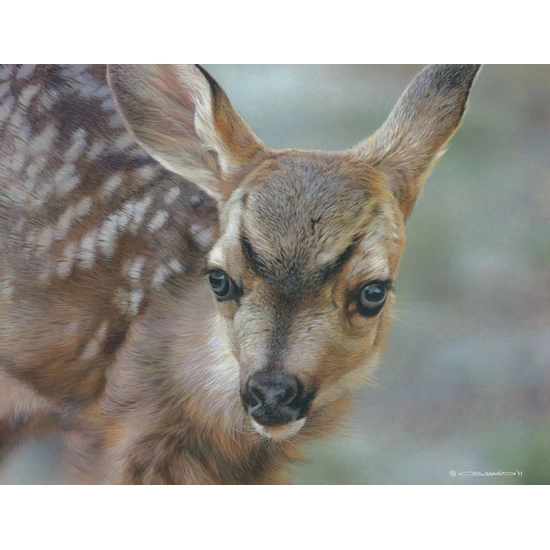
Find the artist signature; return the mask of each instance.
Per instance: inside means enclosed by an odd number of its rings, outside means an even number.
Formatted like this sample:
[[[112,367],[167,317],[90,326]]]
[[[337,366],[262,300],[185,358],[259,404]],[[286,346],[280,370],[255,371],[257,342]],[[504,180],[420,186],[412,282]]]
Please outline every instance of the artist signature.
[[[449,471],[449,476],[452,477],[460,476],[467,477],[497,477],[516,476],[520,477],[523,476],[523,472],[518,470],[512,471],[504,471],[500,470],[495,472],[487,472],[472,471],[458,472],[454,470]]]

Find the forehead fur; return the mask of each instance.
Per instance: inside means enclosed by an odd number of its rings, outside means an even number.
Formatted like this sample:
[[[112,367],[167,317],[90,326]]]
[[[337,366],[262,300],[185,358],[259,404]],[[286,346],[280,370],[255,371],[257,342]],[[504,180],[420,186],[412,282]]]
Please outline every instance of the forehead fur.
[[[265,162],[249,177],[250,184],[242,199],[241,237],[248,241],[253,254],[278,278],[290,270],[296,272],[312,271],[336,261],[355,243],[359,242],[383,210],[383,204],[391,200],[391,195],[374,170],[356,163],[345,154],[286,152],[277,157]]]

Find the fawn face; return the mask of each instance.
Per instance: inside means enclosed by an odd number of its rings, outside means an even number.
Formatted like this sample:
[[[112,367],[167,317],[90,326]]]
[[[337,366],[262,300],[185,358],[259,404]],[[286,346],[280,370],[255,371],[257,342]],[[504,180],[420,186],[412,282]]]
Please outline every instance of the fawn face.
[[[202,68],[194,66],[110,66],[109,77],[117,105],[127,125],[144,148],[166,168],[190,179],[218,200],[220,212],[220,238],[207,257],[206,275],[212,288],[213,306],[218,308],[225,333],[218,336],[227,343],[240,368],[240,397],[256,431],[274,439],[290,437],[302,428],[307,418],[320,419],[370,372],[382,348],[390,318],[393,299],[392,285],[404,245],[404,225],[430,168],[459,125],[478,66],[428,67],[413,81],[379,131],[350,152],[332,153],[268,150],[232,108],[222,89]]]
[[[282,152],[268,157],[246,176],[238,190],[234,192],[222,211],[222,236],[208,257],[209,277],[232,349],[240,366],[241,392],[242,401],[260,432],[276,437],[293,432],[310,411],[328,405],[349,391],[374,362],[382,345],[392,300],[391,287],[404,242],[402,213],[376,173],[353,161],[349,155]]]

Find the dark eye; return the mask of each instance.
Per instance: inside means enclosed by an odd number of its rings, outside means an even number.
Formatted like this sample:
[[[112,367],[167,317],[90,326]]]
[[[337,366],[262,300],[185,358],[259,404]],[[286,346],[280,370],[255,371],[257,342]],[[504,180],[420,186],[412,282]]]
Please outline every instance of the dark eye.
[[[228,275],[221,270],[216,270],[209,272],[209,281],[218,300],[225,301],[234,297],[236,293],[236,285]]]
[[[386,301],[387,293],[386,285],[382,283],[375,282],[364,285],[360,290],[356,302],[358,310],[361,315],[371,317],[376,315],[381,309]]]

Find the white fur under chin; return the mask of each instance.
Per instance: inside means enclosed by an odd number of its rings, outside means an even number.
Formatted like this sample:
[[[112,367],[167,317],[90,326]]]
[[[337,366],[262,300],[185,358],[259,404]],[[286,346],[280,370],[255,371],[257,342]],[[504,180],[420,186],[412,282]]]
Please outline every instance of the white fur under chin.
[[[306,421],[306,418],[291,422],[283,426],[279,426],[267,427],[260,424],[251,417],[251,422],[253,427],[262,437],[276,441],[286,440],[297,434],[304,425]]]

